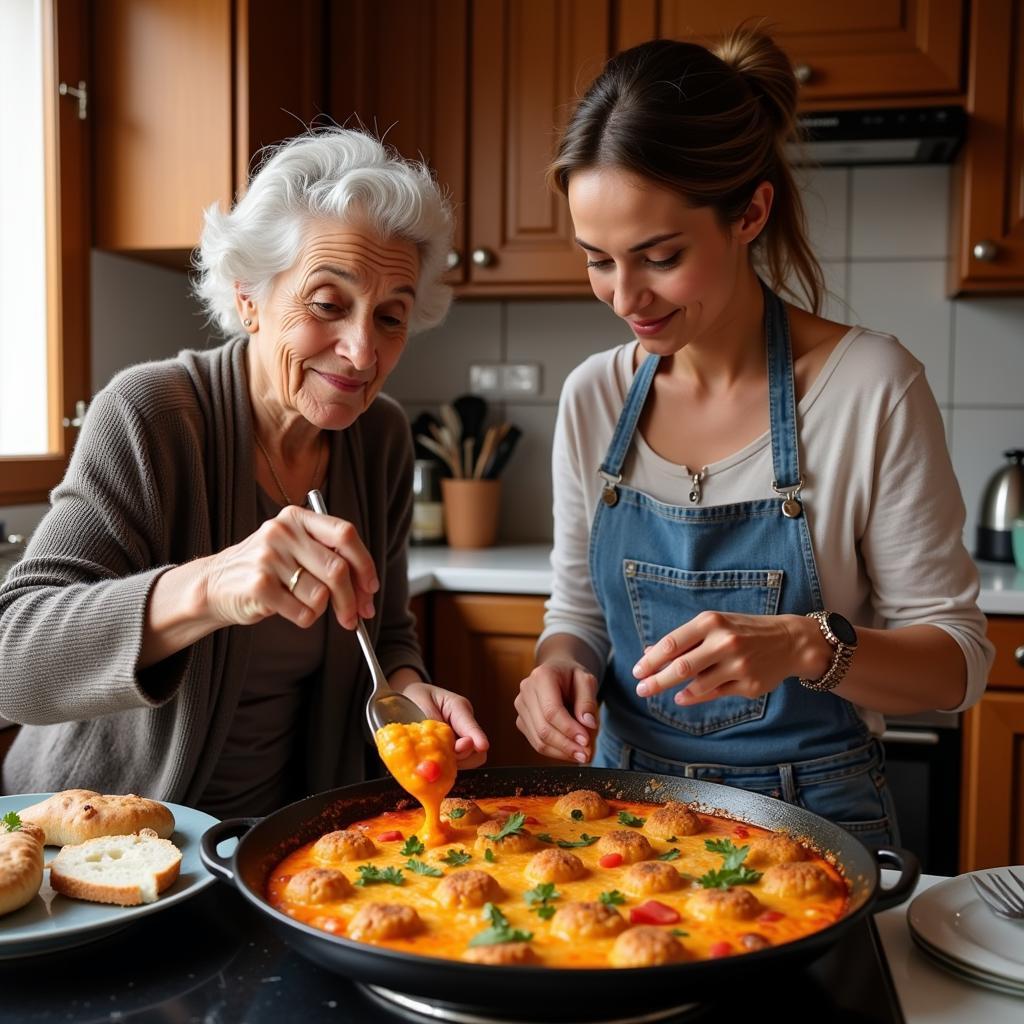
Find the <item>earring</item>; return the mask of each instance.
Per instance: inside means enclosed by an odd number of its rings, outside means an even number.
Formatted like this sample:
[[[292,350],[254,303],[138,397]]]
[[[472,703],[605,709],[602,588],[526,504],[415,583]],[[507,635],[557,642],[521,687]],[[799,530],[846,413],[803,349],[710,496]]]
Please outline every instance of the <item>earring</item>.
[[[243,320],[243,323],[246,328],[251,327],[253,322],[252,319],[247,318]]]

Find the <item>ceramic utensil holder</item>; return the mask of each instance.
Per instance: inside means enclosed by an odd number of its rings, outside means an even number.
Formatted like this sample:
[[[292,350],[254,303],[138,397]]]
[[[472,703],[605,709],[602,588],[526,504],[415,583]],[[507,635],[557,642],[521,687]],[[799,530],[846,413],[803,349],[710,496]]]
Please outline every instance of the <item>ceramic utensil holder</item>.
[[[446,478],[441,481],[445,530],[449,547],[459,549],[485,548],[493,545],[497,539],[500,498],[500,480]]]

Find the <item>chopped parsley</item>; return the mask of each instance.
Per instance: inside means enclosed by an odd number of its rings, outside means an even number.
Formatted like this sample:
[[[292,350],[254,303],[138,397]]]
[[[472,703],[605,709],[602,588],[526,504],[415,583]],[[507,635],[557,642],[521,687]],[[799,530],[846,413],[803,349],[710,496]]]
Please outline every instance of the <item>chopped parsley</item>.
[[[19,815],[14,810],[6,814],[0,819],[5,827],[7,832],[12,832],[20,830],[22,822]]]
[[[599,836],[591,836],[584,832],[582,833],[577,841],[573,841],[562,839],[556,841],[557,846],[564,849],[587,847],[592,845],[598,841]]]
[[[489,902],[484,905],[483,912],[484,919],[490,921],[490,926],[470,939],[469,943],[470,947],[498,944],[512,942],[527,942],[532,939],[533,933],[512,928],[508,920],[499,908]]]
[[[632,827],[642,827],[645,823],[646,819],[632,814],[626,811],[620,811],[618,815],[618,823]]]
[[[579,821],[584,819],[583,811],[577,808],[572,810],[570,814],[571,820]]]
[[[657,859],[663,861],[670,861],[678,859],[681,856],[679,848],[672,848],[657,856]]]
[[[548,833],[543,833],[535,835],[539,841],[550,844],[553,844],[555,841],[552,836]]]
[[[626,901],[626,897],[618,890],[612,890],[599,893],[599,901],[603,904],[609,906],[623,905]]]
[[[494,863],[496,859],[493,850],[487,847],[484,852],[484,857],[486,861],[490,863]]]
[[[466,815],[467,811],[466,807],[455,807],[448,811],[447,814],[448,818],[453,821],[460,819]]]
[[[374,884],[390,884],[398,886],[403,885],[405,880],[401,870],[397,868],[391,867],[380,869],[373,865],[360,865],[357,870],[360,877],[355,884],[362,887]]]
[[[554,915],[556,908],[550,905],[552,901],[560,898],[561,894],[557,891],[554,883],[540,883],[532,889],[523,893],[525,901],[538,916],[547,921]]]
[[[461,866],[469,862],[473,858],[464,850],[457,850],[453,848],[448,851],[445,857],[441,858],[442,862],[452,867],[456,867]]]
[[[416,835],[411,835],[405,842],[400,852],[404,856],[410,857],[421,855],[425,850],[424,844],[420,841]]]
[[[688,937],[689,933],[688,932],[678,928],[673,928],[675,929],[671,929],[670,934],[675,937]]]
[[[729,838],[722,840],[705,840],[705,848],[711,852],[720,854],[725,858],[721,869],[709,871],[697,879],[703,888],[728,888],[734,885],[751,884],[761,879],[761,873],[741,865],[749,850],[749,846],[736,847]]]
[[[500,842],[508,836],[518,834],[522,832],[526,816],[523,812],[513,812],[506,820],[499,831],[497,833],[488,835],[490,839],[495,842]]]
[[[443,877],[443,871],[438,868],[432,866],[419,859],[410,858],[405,865],[407,868],[415,873],[431,877]]]

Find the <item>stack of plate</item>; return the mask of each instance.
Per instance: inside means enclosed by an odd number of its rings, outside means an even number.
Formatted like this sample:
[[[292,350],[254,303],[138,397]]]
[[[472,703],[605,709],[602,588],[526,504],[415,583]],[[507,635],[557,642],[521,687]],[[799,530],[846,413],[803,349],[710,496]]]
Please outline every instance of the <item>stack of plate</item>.
[[[1011,921],[999,918],[989,910],[976,893],[967,873],[936,884],[923,892],[912,901],[906,915],[913,939],[925,954],[937,964],[964,980],[1007,994],[1024,997],[1024,921]],[[981,878],[991,872],[976,872]],[[1015,867],[1019,875],[1024,867]]]

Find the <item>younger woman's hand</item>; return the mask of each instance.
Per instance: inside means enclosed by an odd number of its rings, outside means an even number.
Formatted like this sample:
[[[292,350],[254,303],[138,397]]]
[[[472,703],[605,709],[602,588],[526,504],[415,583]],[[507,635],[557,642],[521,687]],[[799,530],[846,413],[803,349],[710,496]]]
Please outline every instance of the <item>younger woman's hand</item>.
[[[521,684],[514,705],[518,715],[516,725],[537,752],[555,759],[587,763],[593,753],[591,739],[598,729],[597,678],[583,666],[570,659],[553,659],[537,666]]]
[[[420,681],[401,686],[392,684],[394,688],[410,698],[429,718],[446,722],[450,725],[456,735],[455,750],[460,768],[475,768],[483,764],[486,760],[489,741],[476,719],[470,701],[465,697],[438,686]]]
[[[750,615],[704,611],[648,647],[633,669],[638,696],[647,697],[687,684],[674,698],[675,703],[684,706],[700,704],[727,695],[755,698],[776,689],[786,677],[805,673],[807,644],[796,624],[804,625],[807,620],[800,616],[782,615]]]

